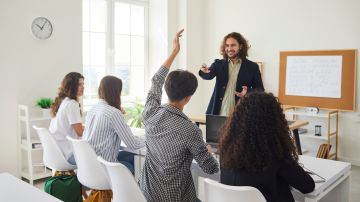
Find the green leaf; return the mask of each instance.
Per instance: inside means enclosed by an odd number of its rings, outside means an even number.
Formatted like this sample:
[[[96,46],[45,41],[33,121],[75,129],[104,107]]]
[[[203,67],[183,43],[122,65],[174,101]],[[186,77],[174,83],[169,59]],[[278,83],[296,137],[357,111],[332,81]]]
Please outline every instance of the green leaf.
[[[131,127],[141,128],[142,126],[142,113],[144,109],[144,106],[140,104],[135,104],[134,107],[126,107],[125,109],[127,113],[130,118],[129,117],[128,123],[130,126]]]
[[[37,102],[37,106],[38,106],[42,108],[46,109],[50,108],[54,101],[50,98],[40,98]]]

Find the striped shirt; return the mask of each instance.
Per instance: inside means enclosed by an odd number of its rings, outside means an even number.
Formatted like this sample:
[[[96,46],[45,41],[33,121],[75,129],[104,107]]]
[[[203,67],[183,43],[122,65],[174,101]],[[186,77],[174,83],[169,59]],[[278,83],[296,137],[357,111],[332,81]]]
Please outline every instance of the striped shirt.
[[[138,138],[133,135],[130,128],[126,123],[120,110],[107,104],[106,100],[100,100],[98,104],[96,105],[87,113],[86,122],[83,139],[87,140],[94,149],[97,155],[101,156],[106,160],[112,162],[117,162],[117,156],[121,146],[121,141],[123,141],[129,149],[134,150],[141,148],[145,146],[145,142]]]
[[[228,81],[227,85],[223,99],[222,104],[219,115],[223,116],[227,116],[231,113],[235,106],[235,97],[236,85],[239,72],[241,65],[241,61],[240,59],[234,63],[229,58],[228,63]]]
[[[148,95],[143,114],[143,118],[146,134],[146,147],[147,151],[143,169],[140,178],[140,186],[148,202],[192,202],[197,201],[195,189],[190,168],[194,158],[205,173],[211,174],[215,173],[219,170],[217,161],[208,152],[205,144],[202,138],[202,132],[182,111],[168,104],[161,105],[162,88],[166,76],[169,70],[163,66],[154,76],[152,80],[152,85]]]

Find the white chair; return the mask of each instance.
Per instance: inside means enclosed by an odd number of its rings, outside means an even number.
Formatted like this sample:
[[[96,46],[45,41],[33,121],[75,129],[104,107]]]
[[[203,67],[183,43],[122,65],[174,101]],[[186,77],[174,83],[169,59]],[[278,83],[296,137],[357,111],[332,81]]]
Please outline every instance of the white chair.
[[[259,190],[253,187],[247,186],[233,186],[225,185],[210,179],[204,179],[205,185],[205,202],[219,202],[223,201],[230,202],[266,202],[266,200],[262,194]]]
[[[128,169],[127,167],[120,163],[117,163],[109,162],[105,160],[101,157],[100,156],[96,159],[100,162],[105,166],[108,174],[112,189],[113,193],[113,202],[122,202],[126,201],[137,202],[146,202],[146,200],[134,178],[132,174]]]
[[[87,141],[79,139],[74,139],[67,135],[67,139],[72,143],[74,155],[77,165],[77,177],[81,184],[91,189],[100,190],[110,190],[111,188],[106,172],[106,171],[102,166],[97,160],[97,156],[94,150]]]
[[[45,166],[55,171],[69,171],[74,170],[78,167],[69,163],[68,162],[65,158],[65,157],[60,148],[56,142],[54,138],[46,128],[41,128],[34,125],[33,124],[33,128],[36,130],[41,142],[43,149],[43,161]]]

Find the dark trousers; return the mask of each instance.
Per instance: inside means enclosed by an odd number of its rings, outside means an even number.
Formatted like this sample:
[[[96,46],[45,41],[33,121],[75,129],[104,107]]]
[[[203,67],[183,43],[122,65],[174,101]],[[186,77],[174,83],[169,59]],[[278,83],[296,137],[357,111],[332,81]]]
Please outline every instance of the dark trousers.
[[[124,165],[130,170],[133,175],[134,175],[134,156],[136,155],[130,152],[125,151],[121,151],[118,153],[117,160]]]

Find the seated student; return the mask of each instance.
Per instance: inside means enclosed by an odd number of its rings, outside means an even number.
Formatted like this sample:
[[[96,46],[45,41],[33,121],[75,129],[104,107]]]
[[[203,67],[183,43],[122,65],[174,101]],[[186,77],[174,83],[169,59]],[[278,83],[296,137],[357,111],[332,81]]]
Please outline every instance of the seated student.
[[[83,133],[83,130],[79,97],[83,95],[84,89],[84,77],[79,73],[75,72],[71,72],[66,75],[62,81],[58,94],[54,102],[51,107],[51,114],[52,118],[49,129],[50,132],[54,137],[68,162],[74,165],[76,164],[73,154],[72,148],[66,137],[68,135],[74,138],[81,137]]]
[[[179,201],[189,202],[198,201],[190,169],[193,158],[197,161],[200,167],[207,173],[212,174],[218,172],[219,169],[216,161],[209,152],[203,140],[201,131],[183,112],[184,106],[189,102],[197,87],[197,79],[193,74],[187,71],[179,70],[174,71],[168,74],[170,66],[178,53],[180,49],[179,38],[183,30],[177,33],[173,43],[173,50],[171,54],[158,71],[152,78],[152,85],[148,94],[143,114],[143,118],[146,134],[146,147],[147,151],[140,181],[140,186],[148,202],[181,202]],[[161,105],[162,88],[165,81],[165,90],[168,96],[168,103]]]
[[[106,76],[101,80],[98,92],[100,98],[99,103],[94,106],[87,114],[84,135],[83,139],[87,140],[94,149],[96,154],[108,161],[113,162],[119,162],[124,164],[134,174],[134,154],[126,151],[119,151],[121,146],[121,141],[123,141],[129,149],[134,150],[141,148],[145,146],[145,142],[133,135],[123,116],[123,110],[121,107],[121,100],[122,82],[119,78],[112,76]]]
[[[313,180],[303,169],[298,163],[298,156],[294,145],[289,136],[289,130],[287,122],[279,103],[275,97],[271,94],[260,92],[254,92],[247,94],[240,99],[224,127],[224,131],[220,136],[218,149],[220,154],[221,183],[229,185],[240,186],[249,186],[256,187],[264,196],[268,202],[285,202],[294,201],[291,191],[291,186],[304,193],[308,193],[314,190],[315,185]]]

